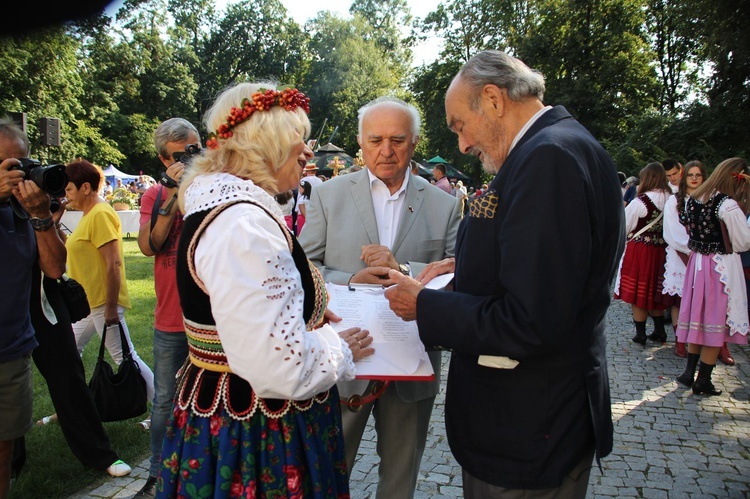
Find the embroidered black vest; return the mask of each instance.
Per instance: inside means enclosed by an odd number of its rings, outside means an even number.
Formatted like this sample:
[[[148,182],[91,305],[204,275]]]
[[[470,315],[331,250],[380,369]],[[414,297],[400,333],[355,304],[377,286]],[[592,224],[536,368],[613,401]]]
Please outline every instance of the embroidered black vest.
[[[281,417],[291,410],[306,410],[314,403],[322,403],[329,399],[329,391],[323,392],[308,400],[296,401],[273,399],[262,399],[256,396],[249,383],[231,372],[216,329],[216,322],[211,312],[210,299],[195,273],[193,262],[195,249],[207,225],[225,209],[239,202],[251,203],[261,208],[277,221],[289,243],[295,265],[300,273],[304,292],[303,316],[309,330],[321,323],[327,302],[327,297],[322,276],[306,257],[301,247],[284,222],[278,220],[260,204],[249,200],[230,202],[212,209],[196,213],[185,219],[178,247],[178,255],[176,267],[177,281],[189,351],[189,357],[179,373],[175,398],[178,406],[184,410],[190,409],[196,414],[207,417],[214,414],[223,404],[234,418],[242,420],[250,418],[259,410],[268,417],[276,418]]]
[[[687,205],[681,216],[681,221],[687,228],[689,235],[689,241],[688,246],[692,251],[703,254],[710,254],[714,253],[727,254],[731,252],[725,245],[724,237],[722,233],[722,223],[719,217],[719,210],[722,204],[729,196],[722,193],[715,193],[705,204],[692,198],[688,198]]]
[[[647,230],[635,237],[630,238],[630,240],[647,244],[651,244],[657,246],[666,247],[667,245],[663,237],[663,217]],[[647,213],[645,217],[640,218],[637,225],[631,234],[636,234],[642,229],[647,226],[661,215],[662,211],[658,209],[651,199],[645,194],[639,195],[637,199],[641,200],[647,208]]]

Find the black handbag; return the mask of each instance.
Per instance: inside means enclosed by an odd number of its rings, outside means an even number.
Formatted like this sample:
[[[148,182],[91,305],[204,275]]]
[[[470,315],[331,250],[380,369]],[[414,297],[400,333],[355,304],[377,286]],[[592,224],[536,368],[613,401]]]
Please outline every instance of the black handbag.
[[[107,325],[104,326],[99,353],[89,386],[91,392],[102,422],[122,421],[144,414],[147,410],[146,382],[141,374],[138,364],[133,358],[121,323],[118,323],[123,353],[123,359],[116,373],[104,359],[104,353]]]
[[[85,290],[78,282],[64,274],[57,282],[63,299],[69,314],[71,323],[77,322],[89,316],[90,314],[90,308]]]

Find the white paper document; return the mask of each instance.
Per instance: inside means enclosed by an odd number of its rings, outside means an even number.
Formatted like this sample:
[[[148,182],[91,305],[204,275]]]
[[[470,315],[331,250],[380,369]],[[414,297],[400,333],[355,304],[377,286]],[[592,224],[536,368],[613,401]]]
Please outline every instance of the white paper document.
[[[444,288],[452,281],[454,277],[454,273],[449,273],[447,274],[443,274],[436,277],[429,281],[425,286],[428,289],[439,290]]]
[[[329,300],[328,308],[342,318],[341,322],[330,324],[337,332],[352,327],[360,327],[368,330],[373,340],[372,346],[375,350],[375,354],[356,362],[358,379],[418,379],[429,380],[434,378],[434,372],[425,349],[419,338],[416,322],[402,320],[390,308],[382,287],[351,285],[352,291],[348,286],[344,286],[328,283]]]

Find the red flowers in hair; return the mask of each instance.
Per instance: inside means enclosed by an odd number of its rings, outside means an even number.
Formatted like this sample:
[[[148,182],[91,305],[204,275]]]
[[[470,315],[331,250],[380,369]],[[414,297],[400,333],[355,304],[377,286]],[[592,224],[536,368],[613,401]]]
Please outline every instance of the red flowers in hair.
[[[310,110],[309,105],[310,98],[295,88],[286,87],[277,90],[267,89],[262,89],[252,94],[251,99],[244,98],[240,108],[233,106],[225,122],[220,125],[215,133],[211,132],[205,146],[211,149],[219,148],[219,139],[225,140],[233,136],[232,128],[247,120],[256,112],[267,111],[275,106],[283,107],[288,112],[300,107],[308,114]]]

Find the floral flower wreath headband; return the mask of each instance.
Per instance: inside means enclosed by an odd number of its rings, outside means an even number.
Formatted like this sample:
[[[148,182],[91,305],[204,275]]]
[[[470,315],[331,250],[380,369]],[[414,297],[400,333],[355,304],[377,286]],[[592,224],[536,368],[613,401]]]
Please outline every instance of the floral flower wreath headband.
[[[250,99],[244,98],[240,107],[232,107],[224,123],[219,126],[216,133],[212,132],[206,142],[206,146],[211,149],[218,149],[220,140],[225,140],[233,136],[232,129],[243,122],[248,120],[255,112],[267,111],[275,106],[283,107],[286,111],[292,111],[299,107],[309,114],[309,97],[295,88],[288,86],[276,90],[260,88],[257,92],[253,93]]]

